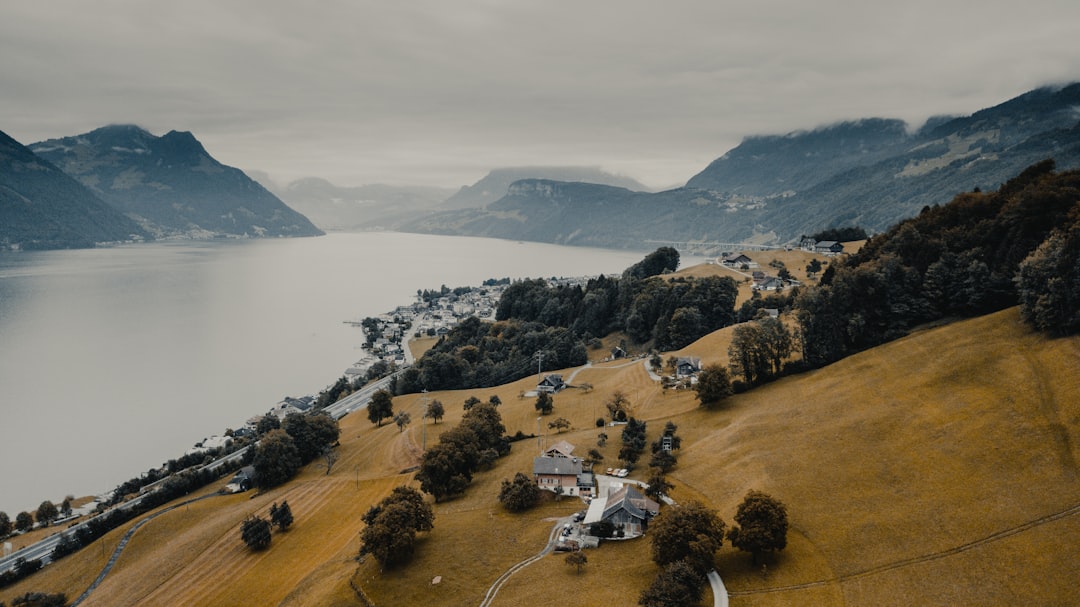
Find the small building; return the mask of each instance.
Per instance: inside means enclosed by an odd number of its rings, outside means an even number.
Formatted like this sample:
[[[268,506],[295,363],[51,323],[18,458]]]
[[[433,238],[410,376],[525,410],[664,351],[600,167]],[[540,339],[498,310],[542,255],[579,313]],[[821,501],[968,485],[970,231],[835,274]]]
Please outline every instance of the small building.
[[[675,370],[676,377],[689,377],[701,371],[701,362],[699,358],[693,357],[679,357],[676,363]]]
[[[561,375],[557,374],[549,374],[544,376],[537,386],[537,392],[544,392],[550,394],[556,393],[566,387]]]
[[[576,447],[566,441],[559,441],[551,446],[542,453],[542,456],[560,458],[573,458],[572,453]]]
[[[721,263],[726,266],[736,268],[740,268],[744,266],[748,268],[753,268],[758,267],[758,263],[754,261],[745,254],[741,254],[734,256],[730,256],[722,259]]]
[[[843,252],[844,248],[843,244],[836,241],[819,241],[814,246],[814,252],[821,253],[828,255],[835,255]]]
[[[252,488],[254,484],[255,470],[253,466],[245,466],[238,471],[226,486],[225,490],[230,493],[238,493],[246,491]]]

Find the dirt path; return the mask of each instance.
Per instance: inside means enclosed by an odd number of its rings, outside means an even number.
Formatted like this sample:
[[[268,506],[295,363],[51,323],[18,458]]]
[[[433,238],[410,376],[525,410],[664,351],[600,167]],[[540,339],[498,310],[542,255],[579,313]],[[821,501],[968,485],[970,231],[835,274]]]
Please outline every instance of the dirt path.
[[[513,566],[496,579],[481,602],[479,607],[489,607],[500,589],[514,574],[539,560],[548,554],[553,550],[562,526],[571,519],[569,517],[557,519],[552,530],[549,535],[549,541],[541,552],[536,555],[518,563]]]

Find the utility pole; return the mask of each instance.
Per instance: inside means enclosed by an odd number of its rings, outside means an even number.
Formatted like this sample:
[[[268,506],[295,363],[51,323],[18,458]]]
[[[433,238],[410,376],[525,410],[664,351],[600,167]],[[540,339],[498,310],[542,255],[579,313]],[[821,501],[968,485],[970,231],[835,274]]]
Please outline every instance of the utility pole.
[[[543,350],[535,352],[538,359],[538,385],[542,380],[542,376],[541,378],[542,370],[542,366]]]

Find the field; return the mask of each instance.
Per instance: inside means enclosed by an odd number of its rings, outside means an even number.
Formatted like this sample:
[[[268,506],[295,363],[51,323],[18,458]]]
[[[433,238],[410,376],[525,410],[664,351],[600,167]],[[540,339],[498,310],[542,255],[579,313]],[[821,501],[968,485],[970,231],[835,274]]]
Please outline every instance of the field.
[[[579,501],[549,499],[532,511],[512,516],[495,499],[500,483],[518,471],[528,472],[539,445],[568,439],[581,454],[596,446],[596,421],[613,390],[625,391],[636,417],[647,420],[651,441],[669,419],[678,425],[683,446],[672,474],[676,501],[703,500],[729,522],[748,489],[767,491],[787,504],[792,525],[788,547],[761,567],[752,567],[749,556],[724,546],[716,561],[735,606],[1073,604],[1080,571],[1073,548],[1080,543],[1080,452],[1080,338],[1050,340],[1025,330],[1013,309],[985,317],[928,329],[814,372],[791,377],[737,396],[715,410],[699,409],[692,393],[660,390],[638,360],[597,363],[578,372],[572,384],[591,383],[592,390],[569,389],[556,395],[554,414],[539,419],[527,392],[535,385],[535,376],[499,388],[397,397],[393,406],[410,412],[414,421],[403,433],[391,424],[377,429],[360,413],[342,419],[341,457],[329,475],[317,461],[289,484],[265,493],[217,497],[162,515],[136,533],[114,571],[84,605],[359,605],[357,587],[377,605],[478,605],[491,583],[513,564],[540,552],[555,519],[583,508]],[[498,393],[507,433],[542,434],[519,442],[491,471],[478,473],[466,496],[435,505],[435,529],[421,539],[413,562],[405,568],[383,572],[372,559],[357,562],[362,514],[398,484],[414,482],[404,470],[415,464],[423,446],[460,419],[463,401],[472,394],[484,400]],[[580,575],[557,555],[546,557],[509,579],[492,606],[632,604],[655,574],[645,538],[588,550],[588,564]],[[89,584],[124,530],[118,529],[96,544],[0,592],[0,602],[31,590],[64,591],[73,599]],[[275,535],[270,550],[252,554],[239,539],[241,520],[287,498],[297,521],[291,530]],[[680,353],[725,363],[729,328],[695,342]],[[448,417],[436,425],[420,423],[425,397],[444,402]],[[604,465],[612,465],[618,451],[618,433],[609,428]],[[556,417],[567,417],[574,427],[556,437],[546,424]]]

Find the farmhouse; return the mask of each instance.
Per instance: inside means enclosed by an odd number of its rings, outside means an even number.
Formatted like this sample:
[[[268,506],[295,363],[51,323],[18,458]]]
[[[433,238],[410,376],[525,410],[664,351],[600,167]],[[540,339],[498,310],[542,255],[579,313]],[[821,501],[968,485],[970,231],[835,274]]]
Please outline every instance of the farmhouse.
[[[701,371],[701,362],[699,358],[693,357],[681,357],[677,360],[675,369],[676,377],[689,377]]]
[[[624,538],[632,538],[642,536],[647,529],[649,521],[659,513],[659,504],[643,495],[635,487],[627,485],[618,489],[605,498],[594,499],[591,503],[583,522],[586,525],[602,521],[607,521],[613,524],[617,530],[622,530]]]
[[[740,268],[744,266],[748,268],[753,268],[758,267],[757,261],[755,262],[745,254],[741,254],[725,258],[720,262],[727,267]]]
[[[819,241],[814,246],[814,252],[821,253],[828,255],[835,255],[843,252],[844,248],[843,244],[836,241]]]
[[[537,385],[537,392],[543,392],[551,394],[560,391],[566,387],[561,375],[557,374],[550,374],[545,376]]]

